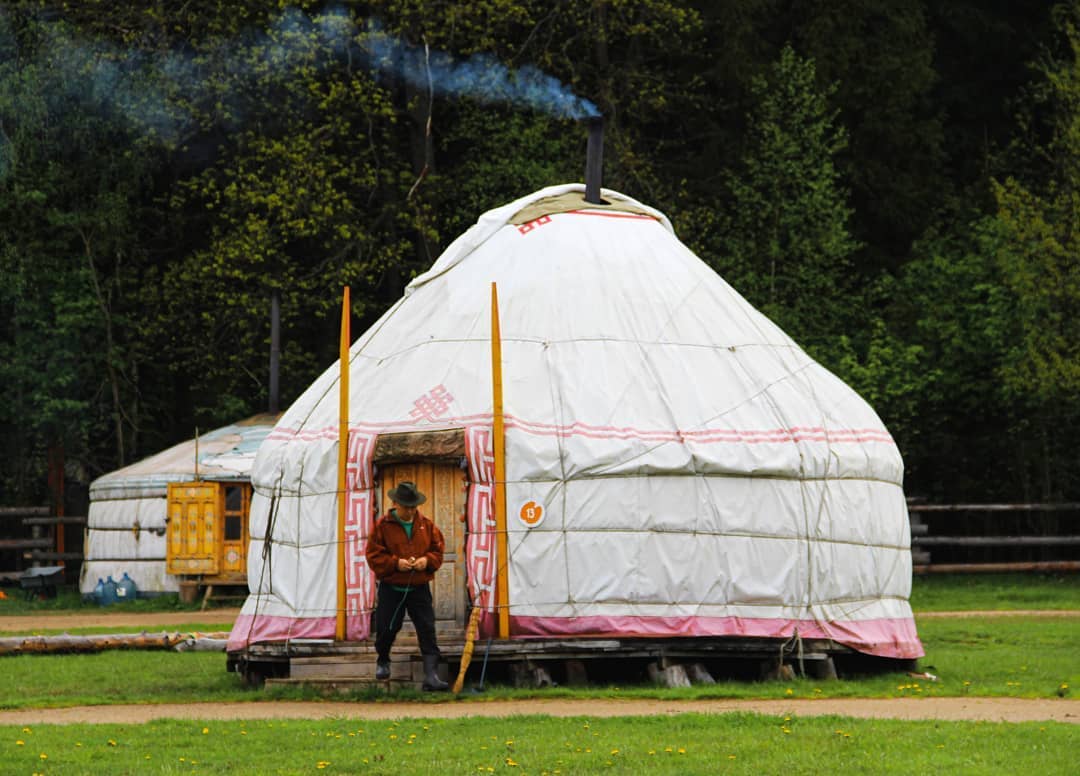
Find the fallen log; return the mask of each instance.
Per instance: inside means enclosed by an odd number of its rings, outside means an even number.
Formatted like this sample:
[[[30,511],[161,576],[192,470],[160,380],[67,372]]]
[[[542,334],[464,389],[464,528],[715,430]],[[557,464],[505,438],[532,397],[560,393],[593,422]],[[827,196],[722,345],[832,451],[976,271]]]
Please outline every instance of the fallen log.
[[[49,654],[96,652],[114,649],[176,649],[182,651],[224,651],[226,633],[196,633],[166,632],[152,633],[141,633],[77,635],[65,634],[46,636],[21,636],[0,638],[0,655]]]

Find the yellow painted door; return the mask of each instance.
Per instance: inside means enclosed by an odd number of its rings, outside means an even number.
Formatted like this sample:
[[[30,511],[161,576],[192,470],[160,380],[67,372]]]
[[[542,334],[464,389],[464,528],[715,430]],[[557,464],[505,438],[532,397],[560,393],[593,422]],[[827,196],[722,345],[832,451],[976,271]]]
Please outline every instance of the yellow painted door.
[[[177,575],[217,574],[219,570],[218,555],[222,528],[221,511],[221,494],[219,483],[209,482],[169,483],[168,491],[167,573]]]
[[[427,501],[419,507],[420,511],[433,520],[444,536],[445,542],[444,563],[433,579],[432,589],[437,626],[441,629],[464,626],[466,596],[464,543],[465,475],[459,466],[452,464],[417,462],[407,462],[380,466],[380,511],[384,515],[393,505],[386,493],[402,481],[413,481],[419,490],[427,496]]]
[[[247,483],[224,483],[224,519],[221,561],[221,575],[241,577],[246,576],[246,557],[248,545],[248,521],[250,506],[251,485]]]

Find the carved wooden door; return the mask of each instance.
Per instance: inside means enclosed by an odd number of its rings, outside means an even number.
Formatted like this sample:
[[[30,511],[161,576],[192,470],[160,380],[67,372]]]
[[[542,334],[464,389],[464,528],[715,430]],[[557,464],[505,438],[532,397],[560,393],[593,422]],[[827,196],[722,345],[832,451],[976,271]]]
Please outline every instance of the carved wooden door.
[[[437,628],[445,630],[464,627],[466,596],[464,540],[465,473],[458,465],[447,463],[417,462],[404,462],[380,466],[380,513],[385,514],[393,505],[386,493],[402,481],[412,481],[428,499],[418,510],[433,520],[444,536],[445,548],[443,565],[435,575],[432,587]]]

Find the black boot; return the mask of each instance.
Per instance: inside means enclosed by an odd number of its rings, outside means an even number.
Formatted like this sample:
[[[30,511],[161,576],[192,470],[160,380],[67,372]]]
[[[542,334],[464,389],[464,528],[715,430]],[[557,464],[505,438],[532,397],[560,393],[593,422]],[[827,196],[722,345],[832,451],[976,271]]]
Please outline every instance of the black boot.
[[[389,658],[383,658],[377,658],[375,675],[375,679],[381,681],[390,679],[390,663]]]
[[[439,655],[424,655],[423,659],[424,673],[425,677],[422,686],[423,691],[446,691],[449,687],[448,683],[441,680],[438,676],[437,671],[439,660]]]

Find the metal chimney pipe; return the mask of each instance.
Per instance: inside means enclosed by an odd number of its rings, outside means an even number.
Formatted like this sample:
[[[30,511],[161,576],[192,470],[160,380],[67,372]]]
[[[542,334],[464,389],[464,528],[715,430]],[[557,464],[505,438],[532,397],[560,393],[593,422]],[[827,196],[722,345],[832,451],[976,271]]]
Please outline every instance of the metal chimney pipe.
[[[603,116],[598,116],[588,119],[588,137],[585,182],[586,187],[585,196],[586,202],[593,204],[608,204],[601,197],[602,174],[603,164]]]
[[[280,292],[275,288],[272,292],[271,305],[271,342],[269,388],[269,414],[277,414],[279,410],[279,372],[280,350]]]

